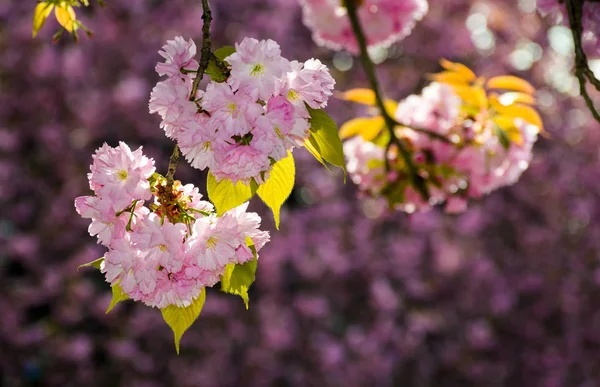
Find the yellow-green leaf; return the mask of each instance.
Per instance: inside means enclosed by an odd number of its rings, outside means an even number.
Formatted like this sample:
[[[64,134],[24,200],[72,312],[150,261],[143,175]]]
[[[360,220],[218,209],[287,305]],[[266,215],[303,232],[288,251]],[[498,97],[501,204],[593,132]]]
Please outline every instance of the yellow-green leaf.
[[[462,77],[465,82],[471,82],[475,80],[476,76],[473,71],[466,66],[462,64],[449,61],[445,59],[441,59],[440,62],[441,66],[446,70],[456,73]]]
[[[430,74],[426,77],[436,82],[445,83],[451,85],[467,86],[469,83],[461,74],[451,71],[446,71],[434,74]]]
[[[501,105],[497,99],[492,99],[492,105],[494,109],[500,115],[506,116],[514,118],[520,118],[538,127],[540,131],[543,131],[543,123],[541,118],[539,114],[533,107],[526,105],[517,103],[507,106]]]
[[[454,85],[453,88],[454,92],[462,99],[465,104],[473,106],[479,109],[486,107],[488,102],[487,97],[485,91],[482,87],[474,86],[458,86]]]
[[[36,5],[34,12],[33,22],[32,35],[35,38],[37,34],[43,26],[47,18],[51,12],[55,5],[48,2],[41,2]]]
[[[107,315],[119,302],[124,301],[129,299],[129,298],[126,293],[124,293],[122,289],[119,284],[120,283],[117,283],[111,287],[112,293],[112,299],[106,313]]]
[[[524,93],[518,92],[508,92],[501,94],[498,98],[501,104],[506,106],[510,105],[514,103],[521,103],[529,105],[535,105],[536,103],[535,99],[532,95]]]
[[[376,137],[381,131],[384,128],[385,124],[383,117],[379,116],[373,117],[362,117],[349,120],[340,127],[340,138],[345,139],[360,134],[366,141],[370,141]]]
[[[225,58],[236,52],[235,48],[231,46],[225,46],[218,49],[214,51],[215,56],[219,59],[225,61]]]
[[[178,307],[175,305],[170,305],[165,308],[161,309],[162,317],[172,330],[174,334],[174,340],[177,354],[179,354],[180,346],[180,340],[185,332],[199,316],[203,308],[206,298],[206,290],[204,287],[199,296],[192,303],[192,304],[186,307]]]
[[[364,88],[355,88],[357,89],[352,89],[345,92],[341,94],[341,99],[353,102],[371,106],[376,106],[376,100],[374,91],[372,89]]]
[[[257,194],[272,211],[274,217],[276,228],[279,229],[280,217],[280,209],[291,193],[294,186],[295,178],[295,166],[292,153],[288,151],[288,156],[276,162],[273,166],[268,179],[258,187]]]
[[[330,163],[343,169],[345,174],[346,173],[342,142],[341,141],[336,124],[324,111],[308,108],[310,115],[310,122],[311,126],[310,131],[310,136],[307,142],[311,144],[312,149],[311,153],[318,154],[320,158]]]
[[[73,32],[76,27],[76,15],[74,10],[72,6],[65,3],[61,3],[60,5],[55,8],[55,14],[56,18],[60,25],[64,28],[69,32]]]
[[[535,88],[531,84],[524,80],[520,78],[515,76],[506,75],[504,76],[499,76],[491,78],[487,82],[487,87],[491,89],[499,89],[516,91],[531,94],[535,94]]]
[[[250,286],[254,282],[257,265],[257,252],[251,239],[247,237],[246,240],[248,247],[253,251],[254,259],[243,264],[230,264],[226,266],[225,271],[221,278],[221,290],[224,292],[237,295],[243,299],[246,309],[248,309],[249,303],[248,291]]]
[[[239,180],[235,185],[231,180],[223,179],[218,182],[213,174],[209,172],[207,179],[207,189],[209,198],[215,206],[218,216],[238,206],[251,199],[256,192],[257,186],[253,181],[248,185],[246,185]]]
[[[78,266],[77,270],[79,270],[81,268],[88,267],[92,267],[100,270],[101,269],[101,265],[104,261],[104,257],[102,257],[91,262]]]

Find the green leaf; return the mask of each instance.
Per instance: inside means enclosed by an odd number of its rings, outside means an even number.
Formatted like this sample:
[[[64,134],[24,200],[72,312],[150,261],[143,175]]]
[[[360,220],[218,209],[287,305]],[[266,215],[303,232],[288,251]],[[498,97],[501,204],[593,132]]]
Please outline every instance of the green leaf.
[[[254,195],[258,187],[253,180],[249,186],[239,181],[234,185],[232,181],[227,179],[223,179],[218,182],[213,174],[209,172],[207,179],[207,189],[209,198],[215,206],[217,211],[217,215],[220,216],[224,213],[238,206],[251,199]]]
[[[318,109],[313,109],[307,106],[310,114],[310,136],[306,144],[307,149],[320,161],[323,160],[328,162],[343,169],[345,174],[346,173],[342,142],[340,138],[336,123],[323,111]]]
[[[124,293],[122,289],[119,284],[120,283],[117,283],[111,287],[112,291],[112,299],[106,313],[107,315],[119,302],[124,301],[129,299],[129,298],[126,293]]]
[[[225,58],[236,52],[235,48],[231,46],[225,46],[215,50],[214,54],[217,58],[225,62]],[[228,64],[227,62],[224,63]]]
[[[101,265],[104,260],[104,257],[102,257],[91,262],[78,266],[77,270],[84,267],[91,267],[95,268],[99,270],[101,269]]]
[[[34,12],[32,34],[33,38],[35,38],[40,29],[43,27],[47,18],[53,9],[54,8],[54,4],[47,2],[41,2],[36,5]]]
[[[501,145],[507,150],[509,149],[510,145],[510,139],[507,134],[505,130],[501,128],[497,125],[495,125],[495,133]]]
[[[246,309],[248,309],[249,299],[248,294],[248,290],[252,283],[254,282],[257,265],[257,255],[255,247],[251,239],[248,236],[246,239],[248,247],[253,251],[254,259],[243,264],[230,264],[226,266],[225,271],[221,278],[221,290],[224,292],[237,295],[243,299]]]
[[[209,61],[208,66],[205,73],[209,75],[213,81],[220,83],[226,81],[226,75],[221,72],[221,71],[213,59],[212,57]],[[225,46],[218,49],[214,52],[215,57],[221,60],[227,65],[228,64],[224,59],[235,52],[235,48],[230,46]]]
[[[280,219],[280,208],[290,195],[294,186],[295,178],[295,166],[292,153],[288,151],[288,156],[278,161],[274,164],[269,177],[265,182],[258,187],[257,194],[272,211],[274,217],[276,228],[279,229]]]
[[[180,344],[180,340],[185,332],[199,316],[203,308],[206,298],[206,290],[204,287],[199,296],[187,307],[180,308],[175,305],[170,305],[160,310],[165,321],[173,331],[174,335],[174,340],[177,354],[179,354]]]

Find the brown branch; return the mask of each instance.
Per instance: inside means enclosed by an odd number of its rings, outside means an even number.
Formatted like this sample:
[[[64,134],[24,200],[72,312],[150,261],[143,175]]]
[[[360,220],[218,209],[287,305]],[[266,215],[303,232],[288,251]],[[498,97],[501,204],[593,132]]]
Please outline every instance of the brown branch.
[[[585,0],[566,0],[565,3],[567,11],[570,27],[573,37],[575,52],[575,75],[578,80],[580,88],[580,93],[589,109],[596,121],[600,122],[600,115],[596,109],[592,100],[587,90],[586,85],[588,81],[600,92],[600,81],[596,79],[588,64],[587,55],[583,49],[582,40],[583,29],[582,24],[583,4]]]
[[[390,133],[390,141],[386,149],[386,168],[389,169],[388,154],[394,144],[397,147],[405,163],[414,186],[425,201],[429,201],[429,194],[428,189],[423,178],[418,172],[418,170],[413,161],[411,153],[401,139],[398,138],[395,132],[396,122],[388,113],[386,109],[373,63],[368,53],[366,38],[359,20],[357,12],[357,0],[345,0],[345,4],[353,31],[355,37],[359,45],[360,51],[360,59],[364,70],[370,83],[375,96],[377,105],[386,124],[387,129]]]
[[[197,72],[192,85],[192,89],[189,97],[190,101],[195,101],[198,88],[201,81],[208,66],[210,58],[215,55],[211,52],[210,29],[210,25],[212,21],[212,15],[209,4],[209,0],[202,0],[203,12],[202,18],[203,22],[202,33],[202,42],[201,55]],[[174,181],[174,177],[176,170],[180,152],[178,145],[175,144],[174,149],[169,161],[168,172],[166,176],[167,184],[167,192],[171,192]]]

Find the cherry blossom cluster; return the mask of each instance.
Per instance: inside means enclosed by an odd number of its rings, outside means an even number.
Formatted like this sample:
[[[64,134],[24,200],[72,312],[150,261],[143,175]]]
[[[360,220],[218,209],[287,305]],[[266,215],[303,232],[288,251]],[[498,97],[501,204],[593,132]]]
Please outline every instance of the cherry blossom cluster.
[[[367,38],[367,44],[371,47],[388,47],[392,44],[401,40],[410,34],[417,21],[421,20],[428,11],[428,0],[364,0],[359,2],[358,15]],[[344,49],[354,54],[359,52],[358,44],[352,31],[346,9],[341,0],[300,0],[303,10],[303,22],[312,32],[313,38],[316,43],[334,50]]]
[[[200,169],[208,168],[217,180],[228,179],[234,182],[241,181],[247,184],[253,179],[260,184],[266,179],[273,163],[287,156],[287,152],[304,144],[310,133],[310,109],[320,109],[326,106],[335,83],[326,66],[316,59],[311,59],[303,63],[282,58],[279,45],[272,40],[245,38],[235,46],[235,53],[225,57],[223,65],[227,67],[226,82],[209,81],[205,91],[194,92],[193,84],[199,64],[195,59],[196,47],[193,41],[178,37],[166,44],[160,52],[166,62],[157,64],[156,71],[167,79],[159,82],[152,91],[149,106],[150,112],[159,114],[162,119],[161,125],[168,137],[177,141],[183,154],[193,167]]]
[[[582,39],[585,44],[595,51],[596,55],[600,55],[600,3],[596,2],[586,1],[583,4],[582,22],[583,32]],[[537,0],[536,4],[539,11],[542,15],[550,17],[554,22],[568,25],[569,21],[564,1],[552,0]]]
[[[395,113],[395,119],[408,126],[397,129],[398,136],[410,144],[414,164],[429,181],[430,201],[424,201],[418,192],[409,184],[402,159],[392,154],[388,156],[389,169],[386,173],[385,147],[357,136],[345,142],[344,147],[349,175],[362,191],[373,196],[385,195],[396,208],[409,212],[429,210],[432,205],[444,202],[446,212],[463,212],[467,206],[467,199],[480,197],[500,187],[514,184],[528,167],[539,128],[520,119],[515,119],[514,125],[520,132],[522,142],[504,144],[497,131],[494,122],[484,116],[465,118],[461,113],[462,101],[447,84],[435,82],[424,88],[421,95],[411,95],[399,104]],[[446,142],[421,131],[413,130],[408,127],[422,128],[451,140]]]
[[[91,219],[89,234],[98,237],[98,241],[109,249],[100,268],[111,286],[119,286],[132,299],[153,307],[164,308],[170,305],[181,307],[189,306],[205,287],[216,285],[228,264],[242,264],[253,259],[254,253],[248,243],[248,238],[253,242],[255,251],[259,251],[269,239],[269,233],[259,230],[261,219],[257,214],[246,212],[247,203],[227,212],[218,218],[211,203],[203,200],[197,188],[190,184],[182,185],[176,180],[169,193],[165,178],[155,173],[154,161],[142,155],[142,148],[132,152],[126,144],[122,142],[114,148],[105,144],[96,151],[88,178],[95,195],[75,198],[76,211],[84,218]],[[154,199],[146,208],[144,202]]]

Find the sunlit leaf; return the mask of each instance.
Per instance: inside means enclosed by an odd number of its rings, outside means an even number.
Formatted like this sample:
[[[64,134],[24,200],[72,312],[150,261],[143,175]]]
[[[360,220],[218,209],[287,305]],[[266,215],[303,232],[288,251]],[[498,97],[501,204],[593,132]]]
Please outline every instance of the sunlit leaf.
[[[510,142],[514,143],[518,145],[523,145],[523,137],[522,133],[516,126],[513,118],[506,116],[496,115],[491,119],[497,126],[503,129]]]
[[[248,309],[249,300],[248,291],[255,279],[255,275],[257,267],[257,258],[258,258],[255,247],[251,239],[248,237],[246,241],[248,246],[253,251],[254,259],[243,264],[230,264],[226,266],[225,271],[221,278],[221,290],[224,292],[237,295],[243,299],[246,309]]]
[[[493,109],[500,115],[506,116],[514,118],[520,118],[538,127],[543,132],[543,123],[541,118],[539,114],[533,107],[526,105],[517,103],[507,106],[500,104],[498,100],[494,98],[495,99],[491,99]]]
[[[385,126],[385,122],[382,116],[377,116],[373,117],[362,117],[349,120],[340,127],[340,137],[344,139],[355,136],[360,134],[366,141],[370,141],[378,135]]]
[[[112,299],[106,311],[107,315],[119,302],[124,301],[129,299],[128,294],[124,293],[118,282],[117,284],[112,285],[111,289],[112,291]]]
[[[331,164],[342,168],[346,173],[342,142],[339,135],[337,126],[333,120],[324,112],[320,110],[308,108],[310,115],[310,136],[307,141],[310,145],[312,149],[311,153],[319,155],[321,159],[326,161]]]
[[[498,89],[515,91],[530,94],[535,94],[535,88],[530,84],[526,81],[520,78],[515,76],[506,75],[504,76],[499,76],[491,78],[487,81],[487,87],[491,89]]]
[[[77,270],[79,270],[81,268],[87,267],[91,267],[95,268],[99,270],[101,269],[101,266],[104,261],[104,257],[102,257],[91,262],[78,266]]]
[[[480,108],[486,107],[488,102],[487,97],[485,91],[482,87],[474,86],[453,86],[454,92],[462,99],[464,103]]]
[[[372,106],[376,106],[376,100],[374,91],[372,89],[362,88],[355,88],[357,89],[352,89],[345,92],[341,94],[341,98],[345,100],[353,102],[367,105]]]
[[[440,62],[441,66],[446,70],[457,73],[459,75],[460,75],[465,82],[470,82],[475,81],[476,77],[475,73],[466,66],[462,64],[449,61],[445,59],[441,59]]]
[[[436,82],[445,83],[451,85],[467,86],[470,83],[460,74],[455,72],[449,71],[446,71],[435,74],[430,74],[426,77]]]
[[[209,172],[207,178],[207,190],[209,198],[215,206],[217,213],[219,216],[251,199],[254,195],[258,187],[253,181],[248,185],[246,185],[239,180],[235,185],[231,180],[223,179],[218,182],[213,174]]]
[[[199,296],[192,303],[192,304],[186,307],[178,307],[175,305],[169,305],[168,307],[161,309],[162,316],[174,333],[174,340],[177,354],[179,354],[180,346],[180,340],[185,332],[199,316],[203,308],[206,298],[206,290],[204,287]]]
[[[55,5],[48,2],[41,2],[36,5],[34,12],[33,22],[32,35],[35,38],[37,34],[43,26],[47,18],[51,12]]]
[[[524,93],[518,92],[507,92],[500,95],[498,99],[501,104],[506,106],[515,103],[521,103],[529,105],[535,105],[536,103],[535,99],[532,95]]]
[[[55,15],[57,20],[62,27],[69,32],[73,32],[76,27],[76,15],[74,10],[72,6],[65,3],[61,3],[60,5],[55,8]]]
[[[257,194],[273,212],[276,228],[279,229],[280,217],[280,209],[291,193],[294,186],[295,178],[295,166],[292,153],[288,151],[288,156],[278,161],[274,164],[267,180],[257,188]]]

